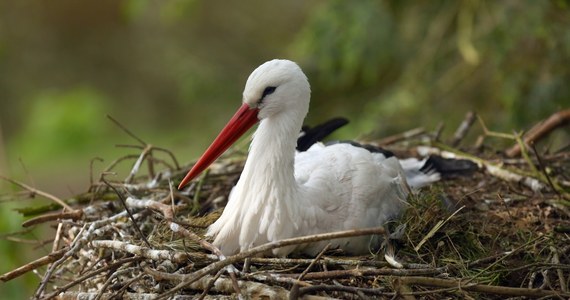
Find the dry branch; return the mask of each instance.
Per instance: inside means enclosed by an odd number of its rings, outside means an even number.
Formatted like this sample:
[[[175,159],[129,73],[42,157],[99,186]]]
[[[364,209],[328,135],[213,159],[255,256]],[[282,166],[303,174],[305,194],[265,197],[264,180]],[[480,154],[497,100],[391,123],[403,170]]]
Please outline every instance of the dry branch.
[[[30,219],[22,223],[22,227],[28,227],[40,224],[51,221],[59,220],[63,219],[80,220],[83,216],[83,210],[75,210],[66,212],[50,213],[46,214],[36,217]]]
[[[31,262],[24,265],[16,269],[6,273],[0,276],[0,281],[6,282],[18,277],[32,270],[48,264],[53,262],[61,258],[68,249],[62,249],[51,253],[43,257]]]
[[[381,146],[385,146],[393,144],[399,141],[407,140],[408,139],[424,134],[425,132],[424,128],[418,128],[413,129],[391,136],[390,136],[377,141],[377,144]]]
[[[130,263],[142,260],[142,257],[129,257],[131,258],[120,259],[113,263],[109,265],[95,270],[87,273],[81,276],[75,280],[65,285],[51,293],[42,297],[36,294],[36,298],[40,299],[45,300],[54,298],[57,295],[61,293],[66,291],[72,287],[81,283],[86,280],[98,275],[99,274],[106,271],[112,270],[119,267],[126,265]]]
[[[515,296],[524,297],[570,297],[570,293],[548,290],[539,289],[519,288],[499,286],[471,283],[463,284],[461,280],[445,279],[415,276],[413,277],[399,277],[398,280],[405,284],[437,287],[442,288],[454,288],[458,290],[472,291],[475,292],[499,295],[517,297]]]
[[[426,146],[417,146],[418,152],[422,155],[439,155],[445,158],[458,159],[464,159],[472,161],[485,170],[490,174],[503,180],[511,182],[521,183],[527,186],[536,192],[543,190],[547,186],[538,180],[538,179],[522,175],[506,169],[499,164],[493,163],[489,161],[455,150],[452,152],[449,150],[443,150],[439,148]],[[448,147],[442,147],[448,149]]]
[[[272,242],[252,248],[248,250],[226,258],[226,259],[213,263],[202,269],[186,276],[184,280],[178,285],[161,296],[160,299],[165,299],[207,274],[214,273],[227,266],[238,262],[250,257],[265,253],[273,249],[293,245],[303,244],[325,240],[329,240],[347,237],[361,236],[364,235],[385,234],[387,232],[382,228],[372,228],[368,229],[361,229],[314,235],[288,239]]]
[[[465,137],[473,124],[476,118],[476,116],[474,112],[473,111],[469,111],[466,115],[463,121],[457,129],[454,135],[453,139],[450,143],[452,147],[457,147]]]
[[[106,248],[124,252],[150,259],[157,262],[166,261],[170,261],[176,263],[185,263],[189,260],[204,259],[215,260],[218,258],[206,255],[198,255],[188,252],[176,251],[162,250],[158,250],[140,246],[130,244],[125,242],[109,240],[97,240],[90,243],[95,248]]]
[[[384,268],[380,269],[364,268],[356,268],[358,269],[340,270],[317,272],[311,272],[304,275],[303,279],[308,280],[316,280],[333,279],[353,277],[380,276],[411,276],[432,275],[441,274],[446,268],[411,269],[396,269]],[[276,276],[294,278],[300,276],[300,274],[284,274]]]
[[[271,286],[264,284],[255,282],[239,280],[238,283],[240,290],[251,299],[259,299],[263,298],[270,299],[287,299],[289,296],[289,292],[285,289],[278,286]],[[182,282],[187,278],[183,275],[179,274],[171,274],[157,271],[146,267],[144,270],[158,280],[166,280],[176,282]],[[232,280],[228,278],[218,278],[214,283],[211,289],[214,291],[224,293],[233,293],[233,287]],[[205,275],[189,285],[185,286],[185,288],[201,291],[205,290],[215,277],[210,275]]]
[[[36,194],[53,201],[69,211],[73,211],[73,208],[72,208],[62,200],[55,196],[43,191],[37,189],[20,182],[6,177],[1,175],[0,174],[0,179],[7,181],[24,189],[27,190],[33,194]]]
[[[555,113],[551,115],[548,119],[540,122],[531,128],[524,137],[523,141],[526,146],[537,142],[541,139],[545,137],[557,128],[564,126],[570,122],[570,109],[566,109]],[[517,144],[505,151],[505,152],[508,157],[515,157],[521,153],[521,146]]]

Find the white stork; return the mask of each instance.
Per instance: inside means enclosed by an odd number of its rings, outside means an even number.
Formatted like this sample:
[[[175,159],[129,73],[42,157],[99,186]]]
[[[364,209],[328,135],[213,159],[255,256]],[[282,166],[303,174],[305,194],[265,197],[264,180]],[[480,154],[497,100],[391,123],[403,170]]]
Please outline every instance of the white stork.
[[[220,218],[208,228],[207,235],[215,237],[213,244],[225,254],[230,255],[269,242],[293,237],[352,229],[382,226],[391,218],[399,214],[405,204],[409,189],[402,167],[396,157],[387,158],[379,153],[373,153],[363,148],[346,143],[339,143],[328,146],[318,143],[304,152],[296,152],[297,139],[309,107],[310,97],[310,86],[307,78],[296,63],[286,60],[271,60],[261,65],[249,76],[243,94],[243,104],[179,185],[179,190],[204,170],[252,126],[259,122],[259,126],[253,137],[244,169],[238,182],[231,192],[226,206]],[[371,246],[371,237],[355,237],[333,240],[333,246],[354,254],[368,253]],[[305,245],[284,247],[273,250],[273,255],[285,256],[294,251],[315,255],[330,241],[324,241]],[[413,179],[418,186],[439,179],[438,174],[427,175],[417,172],[421,177]],[[407,169],[419,169],[421,164],[410,165]]]

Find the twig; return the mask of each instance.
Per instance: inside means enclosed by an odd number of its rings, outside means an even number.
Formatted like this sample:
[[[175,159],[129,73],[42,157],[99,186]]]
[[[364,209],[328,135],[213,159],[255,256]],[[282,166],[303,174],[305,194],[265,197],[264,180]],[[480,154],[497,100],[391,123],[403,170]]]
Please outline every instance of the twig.
[[[315,286],[304,287],[299,289],[299,294],[298,292],[299,299],[305,295],[310,293],[323,292],[345,292],[355,294],[363,293],[371,295],[380,296],[394,296],[397,294],[393,292],[387,292],[380,288],[367,288],[355,287],[340,285],[313,285]]]
[[[453,147],[457,147],[465,137],[472,126],[475,120],[476,115],[473,111],[469,111],[465,116],[464,120],[462,122],[455,132],[451,144]]]
[[[197,280],[205,275],[218,271],[228,265],[241,261],[246,258],[254,256],[268,251],[277,248],[293,245],[315,242],[323,240],[328,240],[340,238],[366,235],[383,234],[387,231],[380,227],[379,228],[361,229],[314,235],[288,239],[267,243],[263,245],[252,248],[248,250],[226,258],[226,259],[214,263],[191,274],[186,275],[182,282],[161,296],[159,299],[166,299],[181,289]]]
[[[560,197],[562,196],[561,187],[557,184],[555,185],[553,181],[546,171],[546,168],[543,162],[541,157],[538,152],[534,144],[531,144],[531,148],[537,160],[541,171],[543,176],[546,180],[553,191]]]
[[[568,288],[565,276],[563,271],[561,268],[557,268],[556,270],[560,287],[563,292],[568,292]],[[550,249],[552,253],[552,263],[555,264],[560,264],[560,260],[559,255],[557,250],[554,246],[550,246]]]
[[[36,194],[51,200],[55,202],[64,208],[70,211],[73,211],[73,208],[71,207],[62,200],[55,196],[50,194],[34,188],[18,181],[8,178],[2,175],[0,175],[0,179],[7,181],[11,183],[29,191],[34,194]]]
[[[500,286],[495,286],[483,284],[464,284],[462,280],[450,279],[444,279],[414,276],[406,276],[399,279],[404,283],[410,285],[416,285],[449,288],[455,288],[459,290],[471,291],[475,292],[507,296],[536,297],[541,297],[556,296],[569,297],[570,293],[548,290],[525,288],[519,288]]]
[[[239,287],[252,299],[287,299],[289,292],[283,288],[278,286],[270,286],[260,283],[239,280]],[[179,282],[184,282],[186,275],[180,274],[171,274],[162,272],[145,267],[144,271],[153,276],[157,280],[165,280]],[[185,284],[183,287],[203,291],[210,285],[215,276],[205,275],[190,283]],[[218,278],[215,285],[211,288],[215,291],[225,293],[231,293],[233,290],[233,283],[227,278]],[[156,299],[166,298],[166,294],[162,294]]]
[[[179,164],[172,152],[166,149],[152,146],[152,145],[147,143],[143,140],[137,136],[118,121],[109,115],[107,115],[108,119],[109,119],[116,125],[131,137],[136,140],[144,147],[143,152],[139,156],[129,175],[125,180],[126,183],[130,183],[134,177],[143,161],[147,158],[150,177],[154,177],[154,168],[152,154],[153,150],[156,150],[167,153],[173,161],[175,165],[177,170],[180,169]],[[162,162],[167,166],[166,162]]]
[[[129,130],[118,121],[111,116],[109,115],[107,115],[108,120],[109,119],[116,125],[126,133],[134,139],[136,140],[142,145],[146,146],[148,144]]]
[[[111,274],[100,288],[98,293],[93,300],[100,300],[105,291],[107,289],[114,279],[123,274],[127,272],[132,271],[131,269],[124,269],[122,270],[114,271],[113,274]]]
[[[158,295],[157,293],[143,292],[137,292],[125,293],[117,298],[118,292],[116,293],[103,293],[102,296],[103,299],[113,300],[117,299],[132,300],[144,300],[155,299]],[[72,291],[68,292],[65,292],[60,295],[57,295],[56,299],[61,300],[92,299],[99,293],[95,292],[87,292]],[[193,295],[181,295],[176,297],[176,300],[195,300],[197,296]],[[215,296],[207,298],[209,300],[219,300],[232,299],[231,297],[221,296]]]
[[[95,236],[100,235],[107,230],[110,230],[111,226],[109,224],[115,222],[120,218],[124,218],[127,214],[125,210],[108,218],[93,222],[89,225],[85,224],[77,234],[71,243],[69,250],[63,256],[48,267],[41,281],[39,286],[36,290],[34,298],[39,298],[43,293],[52,275],[56,268],[68,259],[80,251],[82,247],[95,237]]]
[[[470,283],[472,282],[480,276],[481,276],[488,270],[489,270],[507,258],[512,256],[525,248],[530,245],[544,238],[543,236],[539,236],[519,246],[518,247],[502,256],[496,260],[486,267],[482,269],[476,274],[470,278],[466,279],[467,280],[463,283],[466,284]]]
[[[311,284],[307,282],[300,282],[293,278],[281,277],[276,277],[275,274],[271,273],[242,273],[242,278],[246,279],[259,281],[263,282],[274,283],[286,284],[290,285],[297,284],[302,287],[311,286]]]
[[[209,169],[207,169],[200,178],[198,182],[196,187],[194,189],[194,195],[192,203],[192,209],[191,214],[195,214],[200,208],[199,207],[199,201],[202,189],[202,186],[209,174]]]
[[[199,243],[203,247],[216,255],[221,262],[226,258],[219,249],[194,233],[179,225],[172,221],[170,224],[171,231],[180,233],[184,236],[189,238]],[[235,274],[238,272],[235,268],[233,264],[229,264],[228,272],[232,281],[234,284],[233,286],[235,291],[238,295],[241,294],[239,286],[237,283],[237,279]]]
[[[459,208],[453,213],[443,221],[441,220],[437,222],[437,223],[422,239],[414,248],[414,249],[417,253],[419,250],[425,242],[429,239],[446,223],[465,207],[466,206],[462,206]]]
[[[524,144],[528,145],[532,143],[535,143],[549,134],[555,129],[564,125],[570,122],[570,109],[566,109],[553,114],[547,119],[538,123],[530,129],[524,137]],[[509,157],[515,157],[521,153],[521,147],[519,144],[515,144],[515,145],[504,152]]]
[[[63,212],[50,213],[42,215],[29,219],[21,224],[24,227],[29,227],[47,222],[56,220],[65,219],[78,220],[82,218],[84,213],[83,210],[77,209],[79,210],[75,210]]]
[[[488,173],[503,180],[511,182],[519,182],[530,188],[534,191],[537,192],[545,188],[545,185],[538,179],[522,175],[506,169],[499,165],[463,152],[448,147],[439,143],[435,144],[440,148],[425,146],[418,146],[417,149],[421,155],[426,156],[432,154],[440,155],[445,158],[462,159],[467,159],[477,164],[480,168],[484,168]]]
[[[439,122],[437,126],[432,135],[433,140],[438,141],[439,141],[442,133],[445,127],[445,123],[443,122]]]
[[[404,132],[381,139],[377,141],[377,144],[384,146],[388,145],[393,144],[402,140],[408,139],[425,133],[425,132],[424,128],[420,127],[419,128],[415,128]]]
[[[102,174],[111,172],[119,163],[128,159],[138,159],[140,156],[141,155],[129,154],[114,160],[103,170]]]
[[[46,300],[54,298],[57,295],[82,282],[87,279],[95,276],[103,272],[115,269],[125,264],[142,260],[142,257],[130,257],[128,258],[120,259],[111,264],[101,268],[85,274],[81,276],[75,280],[59,288],[53,292],[47,295],[43,296],[42,300]]]
[[[63,222],[59,222],[57,228],[54,239],[53,238],[52,249],[51,251],[54,252],[59,248],[61,240],[63,230],[64,226]]]
[[[128,184],[132,182],[136,174],[140,168],[146,157],[151,155],[152,147],[151,145],[147,145],[139,156],[137,160],[135,162],[131,170],[131,171],[127,177],[124,182]],[[151,174],[150,174],[152,178],[155,175]]]
[[[372,276],[414,276],[427,275],[440,274],[442,270],[441,268],[416,269],[391,269],[387,268],[379,269],[364,269],[356,268],[358,269],[341,270],[337,270],[318,272],[307,273],[304,277],[305,280],[316,280],[340,278]],[[300,274],[279,274],[278,277],[296,278]]]
[[[490,136],[494,137],[499,138],[514,140],[514,138],[512,135],[499,132],[492,131],[488,129],[482,118],[478,115],[476,115],[477,118],[484,132],[485,137],[486,136]]]
[[[125,242],[113,240],[96,240],[91,242],[91,245],[95,248],[106,248],[124,252],[139,256],[159,262],[167,260],[176,263],[184,263],[191,259],[206,259],[215,260],[217,257],[212,257],[206,254],[198,255],[187,252],[166,250],[158,250],[135,245]]]
[[[327,265],[332,266],[368,266],[380,268],[390,266],[386,262],[375,260],[366,260],[350,259],[330,257],[321,257],[321,262]],[[307,265],[311,263],[315,259],[291,258],[273,258],[269,257],[265,258],[259,257],[252,257],[250,261],[254,264],[269,265],[267,264],[276,265]],[[406,266],[407,268],[411,268],[410,266]]]
[[[529,167],[532,173],[540,175],[536,167],[530,158],[526,149],[527,148],[524,144],[521,137],[522,133],[517,133],[516,131],[513,135],[517,144],[519,144],[523,150],[522,153],[523,158]]]
[[[175,165],[177,171],[178,170],[180,169],[180,165],[179,165],[178,161],[172,151],[168,150],[169,149],[153,146],[153,149],[159,151],[167,153],[171,158]]]
[[[153,150],[163,152],[169,155],[172,160],[174,163],[176,170],[179,170],[180,168],[178,161],[173,153],[169,150],[165,148],[159,147],[153,145],[152,148]],[[144,146],[138,145],[118,144],[117,143],[116,147],[133,148],[139,149],[142,150],[146,147]],[[165,165],[170,167],[170,169],[173,169],[169,164],[164,161],[159,159],[153,158],[155,160],[164,164]]]
[[[174,218],[174,213],[171,206],[152,200],[140,200],[130,197],[126,199],[129,206],[155,209],[161,211],[169,225],[169,227],[172,231],[180,234],[198,243],[203,247],[213,253],[221,260],[225,259],[225,257],[219,249],[196,234],[177,224]],[[231,266],[228,271],[234,283],[235,290],[237,294],[240,294],[239,287],[237,284],[237,279],[235,274],[238,270]],[[173,197],[172,189],[169,197]],[[171,202],[174,202],[173,198],[171,198]]]
[[[292,286],[290,295],[289,299],[294,300],[299,298],[299,284],[297,284],[303,280],[305,275],[312,269],[316,262],[318,262],[324,253],[330,248],[331,244],[332,243],[328,243],[318,254],[298,277],[296,283]]]
[[[151,209],[160,212],[167,221],[174,219],[174,210],[172,206],[150,199],[137,199],[129,195],[125,201],[126,205],[131,208],[146,209]]]
[[[122,287],[114,294],[118,296],[118,299],[121,299],[121,297],[130,286],[133,283],[143,278],[146,274],[142,273],[124,283]],[[122,299],[125,299],[124,296]]]
[[[208,283],[204,288],[201,294],[198,299],[199,300],[203,300],[212,288],[216,282],[220,277],[223,273],[223,270],[221,270],[217,272],[217,273]]]
[[[124,208],[132,222],[134,227],[139,234],[143,242],[150,248],[152,248],[151,244],[148,241],[146,237],[141,230],[137,222],[130,211],[126,202],[122,195],[116,188],[103,178],[100,179],[115,192],[119,198]]]
[[[299,276],[297,279],[298,281],[302,281],[303,280],[305,275],[311,270],[315,263],[319,261],[323,254],[330,248],[331,244],[329,242],[321,251],[312,261]]]
[[[566,270],[570,270],[570,265],[566,264],[558,264],[539,262],[534,262],[536,263],[532,263],[515,267],[502,270],[497,270],[489,271],[489,273],[498,273],[506,271],[511,272],[516,272],[527,269],[535,269],[546,270],[555,269]],[[479,274],[475,275],[479,277]]]
[[[32,270],[48,264],[53,262],[61,258],[68,249],[65,248],[51,253],[43,257],[26,264],[16,269],[6,273],[0,276],[0,281],[5,282],[9,281],[22,275]]]
[[[63,263],[66,260],[73,255],[81,243],[80,237],[84,230],[85,226],[84,226],[74,240],[71,247],[58,259],[51,265],[49,266],[44,274],[39,286],[36,290],[34,297],[34,299],[38,299],[43,293],[56,267]]]

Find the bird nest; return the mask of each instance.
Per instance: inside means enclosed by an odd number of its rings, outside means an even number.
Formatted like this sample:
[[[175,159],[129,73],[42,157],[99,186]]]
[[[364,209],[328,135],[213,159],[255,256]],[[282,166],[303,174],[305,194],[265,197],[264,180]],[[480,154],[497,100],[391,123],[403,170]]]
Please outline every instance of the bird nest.
[[[51,223],[55,229],[52,252],[22,267],[0,277],[4,282],[37,268],[43,276],[33,296],[38,299],[118,299],[195,299],[215,299],[243,297],[275,299],[366,298],[485,298],[524,297],[569,298],[570,272],[570,152],[540,153],[526,147],[526,136],[506,136],[518,142],[510,151],[522,151],[522,158],[510,158],[498,154],[481,138],[474,147],[457,148],[473,121],[468,118],[451,142],[443,144],[437,134],[416,130],[381,141],[399,154],[410,155],[420,153],[468,159],[480,166],[475,173],[447,178],[410,196],[408,207],[401,217],[390,225],[391,236],[382,228],[363,229],[282,240],[259,246],[232,256],[225,257],[203,235],[204,229],[219,216],[231,187],[237,182],[246,154],[238,151],[223,157],[206,173],[181,192],[172,187],[187,172],[168,151],[143,143],[138,154],[121,158],[109,166],[85,193],[64,201],[15,181],[11,181],[29,191],[50,198],[55,204],[22,210],[23,214],[33,216],[23,225],[28,227]],[[347,256],[338,250],[325,248],[317,257],[292,256],[285,258],[262,257],[268,250],[283,246],[344,237],[383,233],[387,241],[380,251],[362,256]],[[131,171],[123,181],[111,180],[113,170],[119,164],[132,164]],[[499,135],[488,131],[481,122],[486,138]]]

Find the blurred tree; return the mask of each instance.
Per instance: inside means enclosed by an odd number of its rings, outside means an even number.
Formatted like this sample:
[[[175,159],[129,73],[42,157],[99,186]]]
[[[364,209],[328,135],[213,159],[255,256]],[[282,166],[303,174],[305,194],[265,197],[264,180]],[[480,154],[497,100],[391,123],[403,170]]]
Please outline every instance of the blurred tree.
[[[331,1],[324,4],[312,15],[298,38],[295,51],[305,57],[302,61],[304,65],[319,68],[313,79],[312,84],[324,90],[334,91],[345,89],[350,89],[360,86],[369,86],[378,84],[378,79],[383,68],[390,63],[395,51],[390,48],[393,28],[393,21],[383,2],[372,0],[367,0],[354,3],[343,1]]]
[[[33,106],[29,107],[25,118],[28,122],[24,126],[18,135],[18,139],[14,140],[11,146],[16,153],[28,163],[38,164],[47,157],[64,155],[76,155],[89,149],[101,143],[107,122],[102,122],[106,110],[104,106],[106,102],[105,97],[97,91],[87,87],[79,87],[66,91],[45,91],[37,96],[32,102]]]
[[[311,69],[316,101],[326,97],[326,104],[319,107],[324,110],[328,107],[343,107],[359,122],[358,131],[380,130],[375,135],[383,135],[415,125],[434,125],[441,120],[438,116],[445,115],[448,122],[458,122],[466,110],[475,109],[498,130],[526,127],[568,104],[570,96],[570,71],[567,67],[570,63],[570,14],[567,1],[505,1],[493,2],[478,0],[413,2],[407,1],[367,1],[349,2],[338,0],[323,2],[310,17],[292,50]]]

